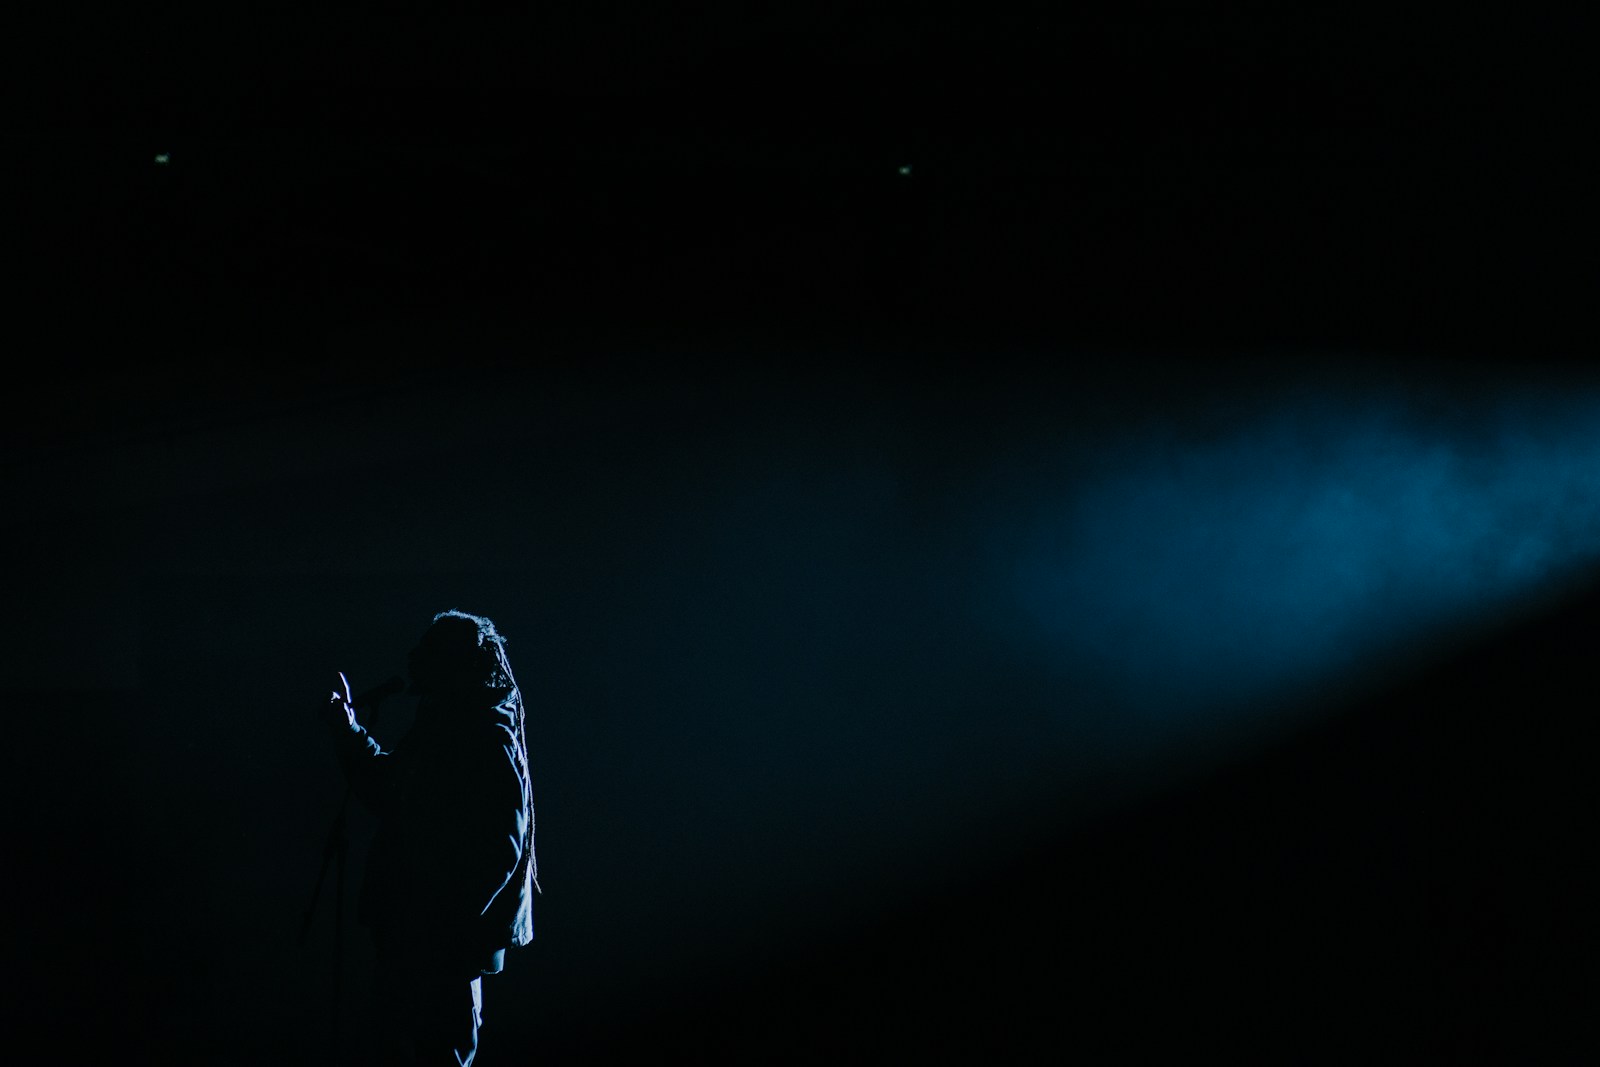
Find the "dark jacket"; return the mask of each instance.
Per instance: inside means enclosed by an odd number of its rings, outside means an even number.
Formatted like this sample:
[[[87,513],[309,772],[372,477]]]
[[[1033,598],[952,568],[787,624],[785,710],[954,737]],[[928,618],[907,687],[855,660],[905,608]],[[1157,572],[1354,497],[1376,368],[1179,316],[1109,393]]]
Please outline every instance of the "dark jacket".
[[[395,747],[385,750],[363,727],[340,720],[334,724],[339,756],[352,787],[380,819],[359,901],[359,916],[372,930],[378,954],[423,970],[467,976],[501,971],[505,948],[532,940],[532,896],[536,880],[531,793],[520,753],[516,690],[479,689],[466,693],[422,698],[414,726]]]

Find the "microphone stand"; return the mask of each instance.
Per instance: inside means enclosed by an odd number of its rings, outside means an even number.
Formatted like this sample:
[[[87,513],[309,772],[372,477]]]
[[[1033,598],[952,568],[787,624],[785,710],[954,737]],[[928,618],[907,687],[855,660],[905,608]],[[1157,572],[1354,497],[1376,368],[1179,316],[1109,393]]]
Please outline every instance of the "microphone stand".
[[[307,942],[312,922],[330,866],[334,869],[333,932],[334,943],[330,1017],[330,1055],[335,1063],[339,1046],[345,939],[343,932],[343,919],[348,846],[347,811],[353,787],[347,781],[344,793],[325,840],[322,863],[308,904],[303,913],[298,942],[302,946]],[[382,686],[363,701],[352,700],[351,708],[366,707],[371,714],[390,692]]]
[[[344,794],[328,832],[323,849],[323,859],[310,900],[303,914],[298,943],[303,946],[307,941],[315,912],[329,868],[333,867],[335,874],[333,909],[333,933],[334,943],[331,1000],[330,1049],[336,1052],[339,1041],[344,943],[343,922],[347,844],[346,813],[352,790],[347,782]]]

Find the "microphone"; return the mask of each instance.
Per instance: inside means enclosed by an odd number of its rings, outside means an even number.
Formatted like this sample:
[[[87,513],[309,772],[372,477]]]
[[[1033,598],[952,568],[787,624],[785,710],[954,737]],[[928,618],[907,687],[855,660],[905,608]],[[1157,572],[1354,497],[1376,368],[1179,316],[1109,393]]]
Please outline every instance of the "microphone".
[[[406,682],[401,677],[397,676],[389,679],[352,697],[351,706],[357,708],[365,707],[369,708],[374,707],[385,698],[403,692],[406,688]]]

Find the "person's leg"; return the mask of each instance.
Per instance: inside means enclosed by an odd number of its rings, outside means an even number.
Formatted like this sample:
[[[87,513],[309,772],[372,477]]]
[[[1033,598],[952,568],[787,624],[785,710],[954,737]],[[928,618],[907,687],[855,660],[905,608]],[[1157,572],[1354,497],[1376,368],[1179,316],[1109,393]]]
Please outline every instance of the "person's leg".
[[[414,981],[408,1025],[416,1050],[416,1061],[419,1067],[468,1067],[473,1061],[477,1047],[477,1034],[481,1019],[481,978],[466,982],[456,978],[419,977]]]

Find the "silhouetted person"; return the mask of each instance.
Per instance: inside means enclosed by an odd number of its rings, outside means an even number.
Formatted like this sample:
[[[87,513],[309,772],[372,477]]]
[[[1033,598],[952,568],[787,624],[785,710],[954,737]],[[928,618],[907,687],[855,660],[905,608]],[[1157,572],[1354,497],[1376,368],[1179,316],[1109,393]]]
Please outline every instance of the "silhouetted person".
[[[374,938],[379,1002],[404,1060],[424,1065],[472,1063],[481,1019],[481,976],[502,971],[506,949],[532,941],[532,895],[538,888],[523,702],[504,652],[504,640],[488,619],[451,610],[436,616],[409,658],[410,691],[419,697],[414,725],[396,745],[385,748],[357,722],[343,678],[328,707],[341,764],[355,792],[379,817],[357,913]]]

